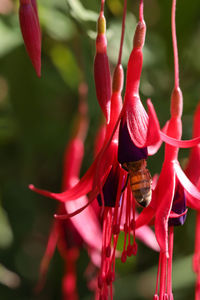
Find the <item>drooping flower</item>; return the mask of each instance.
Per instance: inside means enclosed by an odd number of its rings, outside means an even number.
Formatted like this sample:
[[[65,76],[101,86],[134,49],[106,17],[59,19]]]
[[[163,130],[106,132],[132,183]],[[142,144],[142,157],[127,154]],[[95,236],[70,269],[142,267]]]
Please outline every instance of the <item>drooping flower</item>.
[[[115,264],[116,248],[120,230],[124,231],[125,234],[123,252],[121,258],[122,262],[126,262],[127,256],[135,255],[137,252],[137,245],[135,239],[137,233],[135,233],[135,201],[131,192],[130,185],[126,186],[127,176],[126,171],[122,169],[117,157],[118,151],[118,129],[116,125],[122,106],[122,102],[121,93],[123,85],[123,70],[121,64],[121,51],[120,51],[118,63],[113,76],[113,83],[110,110],[110,115],[107,121],[105,140],[103,147],[99,152],[92,166],[84,176],[76,187],[70,190],[67,196],[70,200],[75,199],[76,201],[66,201],[62,194],[58,195],[39,190],[33,187],[34,190],[44,195],[59,199],[67,204],[73,202],[75,205],[77,198],[91,191],[89,195],[91,201],[97,197],[99,204],[103,209],[103,233],[101,259],[101,267],[98,279],[99,293],[99,297],[108,298],[108,290],[110,290],[110,296],[112,300],[112,282],[115,276]],[[152,239],[145,239],[140,229],[138,234],[141,238],[150,244],[154,249],[158,250],[158,246],[156,241]],[[125,2],[121,43],[120,49],[122,48],[123,41],[126,7],[126,0]],[[72,216],[83,210],[89,204],[82,203],[82,209],[75,211],[67,216]],[[145,228],[150,236],[154,236],[150,229]],[[57,216],[60,218],[66,218],[66,216]],[[104,106],[108,106],[104,102]],[[133,239],[130,238],[132,234]]]
[[[178,161],[178,147],[174,147],[167,144],[165,146],[165,157],[160,176],[155,189],[152,194],[152,200],[149,206],[143,210],[136,222],[136,228],[144,224],[148,224],[155,215],[155,232],[160,248],[160,253],[156,289],[154,299],[173,299],[171,279],[172,267],[173,241],[173,227],[184,223],[186,211],[186,194],[190,195],[198,201],[200,200],[200,194],[197,189],[189,180],[183,172]],[[171,98],[171,117],[168,123],[167,130],[167,136],[180,140],[182,132],[182,124],[181,119],[183,102],[182,95],[179,85],[179,77],[178,56],[175,23],[175,14],[176,0],[173,0],[172,5],[172,33],[174,53],[175,79],[175,84]],[[160,277],[160,282],[159,297],[158,294],[158,289],[159,275]]]
[[[187,195],[187,205],[191,208],[196,210],[197,212],[196,219],[195,242],[195,247],[193,259],[193,269],[196,274],[196,278],[195,297],[196,300],[200,299],[200,203],[195,199],[189,195]],[[200,145],[197,145],[197,146],[191,149],[189,159],[185,171],[186,174],[193,184],[197,186],[197,187],[200,192],[200,175],[199,171],[200,167]],[[196,137],[200,135],[200,104],[198,104],[194,117],[193,133],[193,137]]]
[[[40,266],[40,279],[37,288],[39,291],[44,284],[45,279],[49,264],[57,245],[60,254],[63,258],[65,263],[65,272],[62,281],[62,289],[63,299],[73,300],[78,299],[78,294],[76,284],[76,265],[80,250],[84,244],[85,245],[93,265],[99,268],[100,264],[100,258],[101,242],[102,236],[100,223],[96,214],[92,207],[88,207],[82,214],[71,219],[63,220],[54,220],[54,222],[49,237],[45,253]],[[76,120],[76,127],[74,130],[73,135],[66,149],[65,154],[62,189],[68,189],[77,183],[84,152],[84,141],[88,125],[86,104],[84,99],[80,99],[79,110]],[[89,200],[84,196],[75,203],[72,202],[65,203],[60,203],[57,213],[60,214],[64,214],[69,213],[78,207],[80,201],[81,205]],[[85,85],[80,85],[80,94],[84,97],[85,89]]]
[[[36,72],[38,77],[42,76],[41,75],[41,33],[39,20],[38,15],[37,4],[36,0],[20,0],[19,14],[19,18],[21,30],[23,37],[26,49],[29,56]]]

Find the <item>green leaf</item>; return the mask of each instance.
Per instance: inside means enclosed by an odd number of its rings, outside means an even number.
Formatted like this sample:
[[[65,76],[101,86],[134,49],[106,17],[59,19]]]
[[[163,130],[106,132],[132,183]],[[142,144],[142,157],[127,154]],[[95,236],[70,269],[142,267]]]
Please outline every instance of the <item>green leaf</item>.
[[[71,15],[78,21],[91,21],[96,22],[98,17],[98,14],[96,12],[89,10],[85,9],[84,7],[79,0],[67,0],[67,2],[69,6]]]
[[[3,20],[0,20],[0,34],[1,38],[0,49],[0,57],[2,57],[17,47],[21,44],[22,44],[22,38],[21,36],[19,27],[13,26],[12,25],[10,26],[4,23]]]
[[[59,40],[67,40],[71,38],[72,38],[76,31],[75,27],[73,23],[66,15],[63,11],[60,11],[55,8],[45,7],[47,6],[41,6],[40,9],[40,19],[42,27],[44,27],[48,34],[50,36],[54,39]]]
[[[0,205],[0,248],[7,248],[11,244],[13,240],[13,236],[11,228],[8,220],[7,215],[3,208]]]

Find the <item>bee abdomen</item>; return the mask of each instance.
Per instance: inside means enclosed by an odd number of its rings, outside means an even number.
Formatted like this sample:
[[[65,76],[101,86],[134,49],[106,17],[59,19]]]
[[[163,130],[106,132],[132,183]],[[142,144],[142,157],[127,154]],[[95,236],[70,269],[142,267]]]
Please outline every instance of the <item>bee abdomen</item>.
[[[134,174],[131,174],[130,178],[130,182],[131,188],[133,195],[138,203],[144,207],[148,206],[151,200],[151,177],[149,172],[147,169],[143,172],[138,172]]]

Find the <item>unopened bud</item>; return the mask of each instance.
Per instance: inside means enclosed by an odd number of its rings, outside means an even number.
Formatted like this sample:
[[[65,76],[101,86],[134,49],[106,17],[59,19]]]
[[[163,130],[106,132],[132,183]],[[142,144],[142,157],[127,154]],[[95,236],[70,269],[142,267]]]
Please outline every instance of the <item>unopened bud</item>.
[[[99,17],[97,25],[97,28],[98,34],[105,34],[106,32],[106,20],[103,14],[102,13]]]
[[[113,78],[112,88],[113,92],[121,92],[122,88],[123,88],[124,76],[122,65],[120,64],[121,65],[117,65],[114,71]]]
[[[181,117],[183,108],[183,98],[182,93],[180,88],[178,87],[179,88],[174,88],[171,96],[171,116],[176,116]]]
[[[146,25],[144,21],[139,21],[137,25],[134,37],[133,46],[135,48],[142,48],[144,44],[145,40],[146,30]]]

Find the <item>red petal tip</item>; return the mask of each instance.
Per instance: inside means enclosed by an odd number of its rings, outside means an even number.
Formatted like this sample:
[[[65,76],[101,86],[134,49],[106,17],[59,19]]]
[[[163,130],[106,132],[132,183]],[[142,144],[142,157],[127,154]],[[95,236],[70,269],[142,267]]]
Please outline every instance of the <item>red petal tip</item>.
[[[29,184],[28,188],[31,190],[34,190],[35,188],[36,187],[32,184]]]

